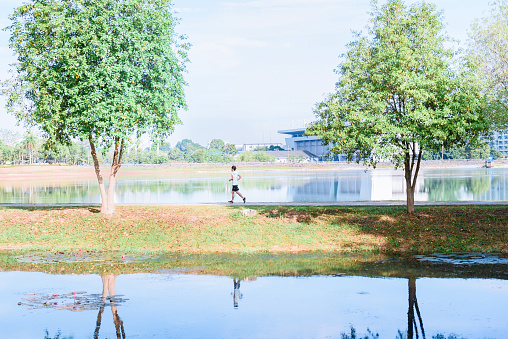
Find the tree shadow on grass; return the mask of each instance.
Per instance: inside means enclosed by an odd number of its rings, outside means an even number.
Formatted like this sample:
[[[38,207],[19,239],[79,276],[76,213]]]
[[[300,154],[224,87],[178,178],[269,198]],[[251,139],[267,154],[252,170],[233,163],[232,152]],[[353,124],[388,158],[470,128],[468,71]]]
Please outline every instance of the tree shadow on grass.
[[[358,236],[373,236],[379,239],[384,239],[380,250],[391,253],[405,253],[409,254],[439,252],[445,253],[454,252],[499,252],[508,253],[508,208],[504,206],[417,206],[414,213],[407,215],[405,206],[279,206],[250,206],[249,208],[256,210],[261,218],[277,219],[281,222],[319,225],[325,231],[332,229],[338,232],[349,232]]]

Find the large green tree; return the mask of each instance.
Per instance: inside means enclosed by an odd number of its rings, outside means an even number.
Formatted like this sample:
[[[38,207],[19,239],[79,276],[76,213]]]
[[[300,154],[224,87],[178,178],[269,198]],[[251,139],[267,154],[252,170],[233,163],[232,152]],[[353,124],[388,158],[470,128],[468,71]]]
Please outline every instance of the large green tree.
[[[308,129],[307,133],[320,136],[325,142],[331,145],[331,153],[346,154],[350,160],[355,159],[374,166],[381,160],[391,160],[397,168],[403,166],[407,193],[407,213],[414,212],[414,193],[423,151],[438,151],[467,143],[475,144],[481,132],[487,130],[489,126],[481,107],[483,101],[473,75],[465,71],[459,72],[460,65],[451,65],[455,53],[447,47],[448,38],[443,34],[442,14],[436,11],[435,6],[425,3],[419,3],[407,6],[400,0],[389,0],[385,5],[379,6],[374,2],[371,22],[366,36],[357,33],[354,41],[347,45],[347,50],[337,71],[339,77],[335,91],[323,102],[318,104],[315,111],[318,120]]]
[[[34,0],[17,8],[11,17],[12,23],[8,28],[11,32],[10,46],[18,55],[15,75],[4,92],[8,94],[8,108],[21,120],[42,130],[50,146],[59,142],[68,143],[75,137],[89,142],[102,197],[102,213],[114,213],[114,191],[116,174],[121,165],[124,148],[134,135],[150,134],[155,142],[161,143],[180,121],[176,113],[186,107],[183,88],[185,84],[183,77],[187,60],[187,44],[175,32],[175,22],[169,0]],[[114,147],[107,193],[96,154],[99,147],[106,151]]]
[[[483,80],[486,90],[489,95],[488,105],[486,107],[490,114],[492,124],[498,129],[504,129],[508,128],[508,2],[505,0],[500,0],[493,3],[490,16],[480,19],[473,24],[470,33],[469,55],[472,57],[473,64],[477,66],[478,74]]]

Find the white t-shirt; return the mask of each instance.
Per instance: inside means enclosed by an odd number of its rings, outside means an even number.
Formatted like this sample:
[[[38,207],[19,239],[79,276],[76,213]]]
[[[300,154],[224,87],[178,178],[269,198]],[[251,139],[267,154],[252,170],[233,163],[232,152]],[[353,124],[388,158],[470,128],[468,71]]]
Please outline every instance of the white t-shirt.
[[[239,173],[237,171],[233,171],[232,174],[232,185],[238,185],[238,181]]]

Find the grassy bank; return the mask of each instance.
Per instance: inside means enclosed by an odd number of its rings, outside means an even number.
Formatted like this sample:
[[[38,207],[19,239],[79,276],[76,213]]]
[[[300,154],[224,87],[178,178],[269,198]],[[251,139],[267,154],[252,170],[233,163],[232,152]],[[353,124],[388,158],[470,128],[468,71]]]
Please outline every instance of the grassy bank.
[[[102,216],[96,207],[56,208],[0,208],[0,250],[27,251],[118,251],[126,253],[180,253],[193,254],[270,252],[275,253],[318,251],[340,253],[397,253],[402,254],[463,252],[508,253],[508,208],[504,206],[418,206],[415,214],[407,215],[403,206],[378,207],[328,207],[254,206],[258,213],[252,217],[243,216],[240,212],[244,207],[215,205],[205,206],[184,205],[180,206],[119,206],[114,216]]]

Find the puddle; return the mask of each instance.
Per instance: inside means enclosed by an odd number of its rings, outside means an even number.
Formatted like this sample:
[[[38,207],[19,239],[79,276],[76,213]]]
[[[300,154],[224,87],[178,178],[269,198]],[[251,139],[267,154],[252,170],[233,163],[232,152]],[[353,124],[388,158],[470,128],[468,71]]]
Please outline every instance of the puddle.
[[[465,254],[418,256],[406,259],[394,258],[379,255],[369,256],[350,255],[336,256],[330,254],[235,256],[172,256],[162,257],[138,255],[122,257],[119,253],[61,253],[13,255],[0,254],[0,318],[1,336],[8,338],[182,338],[376,338],[434,338],[504,338],[507,332],[506,309],[508,299],[507,260],[501,255]]]
[[[421,255],[415,255],[416,259],[423,262],[425,261],[433,263],[444,263],[456,265],[486,265],[499,264],[508,265],[508,257],[501,257],[500,255],[492,254],[485,254],[463,253],[457,253],[455,254],[443,254]]]

